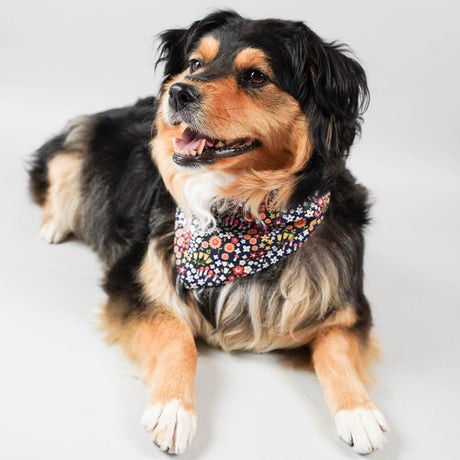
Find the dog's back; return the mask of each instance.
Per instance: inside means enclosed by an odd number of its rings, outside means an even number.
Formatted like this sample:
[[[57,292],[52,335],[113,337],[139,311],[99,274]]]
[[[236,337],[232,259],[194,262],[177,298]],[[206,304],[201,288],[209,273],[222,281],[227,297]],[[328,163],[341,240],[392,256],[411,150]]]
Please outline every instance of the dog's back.
[[[148,223],[155,194],[163,185],[149,151],[149,142],[156,132],[153,123],[157,107],[155,98],[145,98],[130,106],[76,118],[69,123],[63,132],[42,146],[34,155],[29,173],[30,177],[29,189],[33,200],[45,210],[45,221],[41,230],[42,235],[48,242],[57,243],[72,234],[95,250],[107,265],[112,265],[127,249],[148,238]]]

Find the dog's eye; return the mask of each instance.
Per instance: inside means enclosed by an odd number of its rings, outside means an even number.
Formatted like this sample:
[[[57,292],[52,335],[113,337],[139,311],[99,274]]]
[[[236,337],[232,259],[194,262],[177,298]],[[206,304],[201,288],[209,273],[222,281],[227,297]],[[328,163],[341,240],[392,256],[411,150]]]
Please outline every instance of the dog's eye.
[[[247,80],[253,84],[253,85],[260,86],[266,83],[268,80],[267,76],[260,71],[256,69],[249,69],[246,75]]]
[[[188,62],[190,62],[190,72],[192,73],[196,71],[197,70],[202,67],[202,63],[200,60],[196,59],[192,59]]]

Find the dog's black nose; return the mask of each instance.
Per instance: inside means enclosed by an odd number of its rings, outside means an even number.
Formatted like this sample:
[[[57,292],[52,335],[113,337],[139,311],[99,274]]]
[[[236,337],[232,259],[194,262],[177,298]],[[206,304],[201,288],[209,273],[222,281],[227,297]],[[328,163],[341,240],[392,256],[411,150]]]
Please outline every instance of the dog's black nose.
[[[199,99],[200,94],[197,88],[191,85],[182,83],[175,83],[170,87],[169,92],[169,104],[175,111],[179,111],[183,109],[186,105]]]

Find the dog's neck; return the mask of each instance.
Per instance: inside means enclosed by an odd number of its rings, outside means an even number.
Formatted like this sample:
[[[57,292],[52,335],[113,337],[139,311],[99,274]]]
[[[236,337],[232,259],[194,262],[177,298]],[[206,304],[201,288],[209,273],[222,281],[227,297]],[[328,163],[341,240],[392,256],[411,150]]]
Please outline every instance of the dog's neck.
[[[317,194],[294,208],[279,210],[273,205],[276,201],[276,194],[270,195],[266,202],[262,203],[256,220],[241,204],[237,209],[233,206],[213,207],[212,217],[215,225],[204,230],[200,227],[201,222],[194,218],[188,219],[179,206],[176,213],[175,242],[176,265],[179,277],[184,286],[189,289],[217,286],[259,271],[277,262],[300,248],[321,222],[329,202],[329,193],[322,195]]]

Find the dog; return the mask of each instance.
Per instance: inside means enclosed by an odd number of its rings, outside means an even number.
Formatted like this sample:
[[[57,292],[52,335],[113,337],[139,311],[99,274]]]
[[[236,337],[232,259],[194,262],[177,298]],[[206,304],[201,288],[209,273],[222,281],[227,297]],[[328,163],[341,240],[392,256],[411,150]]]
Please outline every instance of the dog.
[[[48,243],[60,243],[71,235],[89,245],[100,257],[106,270],[103,284],[108,297],[99,315],[109,343],[118,343],[137,365],[150,397],[142,421],[154,443],[169,453],[180,454],[189,446],[196,429],[194,380],[197,360],[196,337],[222,349],[261,352],[309,345],[315,370],[339,436],[359,453],[368,453],[384,445],[387,422],[368,394],[368,366],[377,353],[369,305],[363,292],[363,231],[369,220],[368,194],[344,165],[368,104],[368,90],[364,71],[345,45],[325,42],[302,22],[272,19],[251,21],[232,11],[215,11],[187,28],[167,30],[160,35],[158,63],[164,65],[164,75],[159,98],[143,98],[131,106],[77,118],[34,154],[29,171],[31,197],[45,212],[40,234]]]

